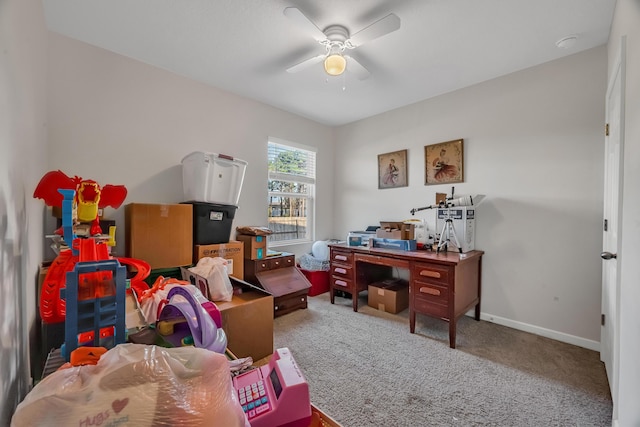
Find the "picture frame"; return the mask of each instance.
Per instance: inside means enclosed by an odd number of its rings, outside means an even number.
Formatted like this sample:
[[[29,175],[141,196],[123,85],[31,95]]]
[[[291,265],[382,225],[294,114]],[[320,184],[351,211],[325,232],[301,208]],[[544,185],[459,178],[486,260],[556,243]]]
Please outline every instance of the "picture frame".
[[[458,139],[425,146],[425,185],[431,185],[457,183],[464,182],[464,167],[463,163],[464,143],[463,139]]]
[[[401,150],[378,155],[378,188],[381,189],[405,187],[408,186],[408,176],[407,149]]]

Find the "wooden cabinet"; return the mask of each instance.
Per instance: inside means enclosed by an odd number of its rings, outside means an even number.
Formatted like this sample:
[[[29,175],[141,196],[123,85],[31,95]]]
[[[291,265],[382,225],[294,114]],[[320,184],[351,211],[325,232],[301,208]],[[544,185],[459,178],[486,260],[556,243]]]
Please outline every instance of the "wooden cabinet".
[[[259,260],[244,259],[244,270],[245,280],[251,283],[257,282],[256,273],[280,268],[291,267],[295,267],[295,257],[293,254],[285,253],[283,255],[271,257]]]
[[[365,290],[371,281],[388,277],[385,270],[376,270],[371,267],[403,268],[409,270],[409,308],[410,332],[415,333],[416,313],[442,319],[449,322],[449,339],[451,348],[455,348],[456,327],[457,319],[475,306],[475,319],[480,320],[481,268],[482,251],[473,251],[463,254],[448,252],[441,253],[421,251],[405,251],[347,246],[343,245],[330,245],[331,255],[331,270],[330,293],[331,303],[334,303],[334,292],[340,289],[353,295],[353,309],[357,312],[357,295],[360,291]]]
[[[259,286],[274,296],[274,318],[300,308],[306,308],[308,292],[311,284],[295,265],[295,257],[293,254],[285,253],[282,255],[259,260],[244,259],[245,281]]]

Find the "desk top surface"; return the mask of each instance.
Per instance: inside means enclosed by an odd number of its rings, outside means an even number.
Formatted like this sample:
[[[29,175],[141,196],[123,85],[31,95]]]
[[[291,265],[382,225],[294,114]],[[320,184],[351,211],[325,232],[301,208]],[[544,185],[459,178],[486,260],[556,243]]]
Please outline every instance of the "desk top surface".
[[[342,250],[346,250],[356,254],[397,258],[406,259],[417,261],[433,262],[445,264],[457,264],[475,259],[480,259],[485,251],[476,250],[465,253],[451,252],[438,252],[426,250],[406,251],[392,249],[372,248],[361,246],[350,246],[345,243],[339,244],[330,244],[329,247]]]

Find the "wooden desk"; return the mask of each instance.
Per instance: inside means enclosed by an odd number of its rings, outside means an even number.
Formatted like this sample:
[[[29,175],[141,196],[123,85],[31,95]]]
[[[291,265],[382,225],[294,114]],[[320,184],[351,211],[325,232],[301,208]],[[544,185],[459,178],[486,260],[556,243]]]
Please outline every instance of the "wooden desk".
[[[449,339],[451,348],[455,348],[456,328],[457,319],[475,306],[475,319],[480,321],[481,281],[481,261],[484,251],[473,251],[462,254],[455,252],[405,251],[354,246],[340,245],[330,245],[331,278],[330,283],[330,300],[334,303],[336,289],[352,294],[354,312],[358,310],[358,293],[367,289],[370,282],[390,277],[392,267],[409,269],[409,290],[410,332],[415,333],[415,319],[416,313],[438,318],[449,322]]]

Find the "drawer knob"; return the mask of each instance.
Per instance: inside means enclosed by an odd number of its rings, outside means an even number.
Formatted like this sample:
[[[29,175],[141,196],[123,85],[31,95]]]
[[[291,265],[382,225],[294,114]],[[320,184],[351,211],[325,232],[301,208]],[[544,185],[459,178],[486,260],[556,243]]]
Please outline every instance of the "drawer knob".
[[[429,295],[439,296],[441,295],[441,291],[437,289],[426,287],[422,287],[419,289],[420,293],[431,294]]]
[[[335,268],[334,271],[341,274],[345,274],[347,273],[346,269],[342,268]]]
[[[345,261],[347,260],[347,257],[342,255],[337,255],[334,257],[336,260]]]
[[[421,270],[419,274],[421,276],[429,277],[434,278],[441,278],[441,276],[440,272],[428,270]]]
[[[344,281],[340,280],[335,280],[335,284],[341,286],[346,287],[347,285],[348,284]]]

